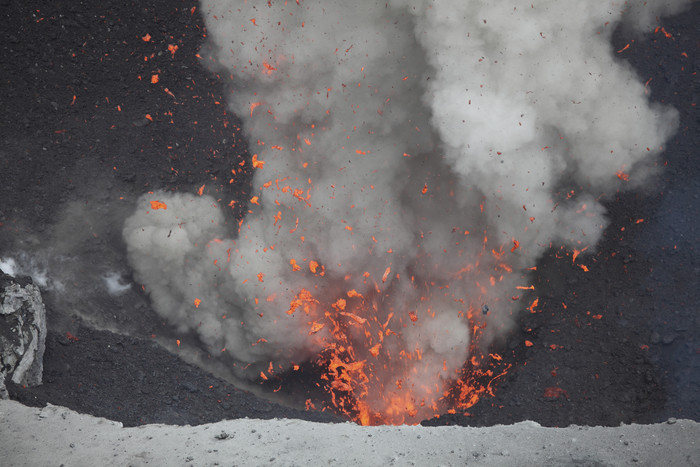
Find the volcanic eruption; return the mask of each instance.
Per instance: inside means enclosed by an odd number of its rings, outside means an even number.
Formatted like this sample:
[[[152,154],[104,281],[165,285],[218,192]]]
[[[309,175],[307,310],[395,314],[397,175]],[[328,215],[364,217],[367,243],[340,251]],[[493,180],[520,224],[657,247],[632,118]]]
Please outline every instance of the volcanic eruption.
[[[619,22],[646,29],[656,14],[676,12],[685,2],[544,2],[514,6],[500,2],[398,0],[357,4],[336,1],[224,2],[203,5],[210,42],[205,61],[230,84],[228,106],[243,119],[255,173],[247,199],[218,199],[202,193],[153,192],[144,195],[122,230],[136,279],[146,289],[157,312],[183,332],[194,332],[210,352],[229,360],[234,375],[256,381],[273,379],[311,363],[319,372],[314,384],[326,391],[330,407],[364,424],[414,423],[441,411],[467,410],[506,368],[498,368],[499,355],[487,352],[494,339],[508,330],[519,310],[536,310],[537,298],[527,274],[546,250],[564,245],[576,253],[592,252],[607,223],[601,201],[607,193],[643,186],[666,139],[675,131],[677,117],[674,109],[650,103],[646,87],[631,68],[617,59],[609,39]],[[223,211],[246,202],[245,217],[234,220]],[[474,375],[486,376],[486,383],[475,383]]]

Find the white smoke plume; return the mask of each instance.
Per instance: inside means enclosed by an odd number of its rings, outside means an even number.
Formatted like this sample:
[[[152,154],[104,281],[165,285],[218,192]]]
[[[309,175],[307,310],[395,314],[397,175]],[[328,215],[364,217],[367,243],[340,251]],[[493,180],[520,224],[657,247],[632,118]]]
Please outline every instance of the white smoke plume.
[[[508,327],[517,311],[529,306],[515,286],[528,286],[526,272],[550,245],[592,249],[606,225],[605,211],[599,200],[603,193],[641,185],[649,173],[644,169],[676,127],[675,111],[650,103],[643,82],[617,55],[609,42],[617,23],[626,19],[644,29],[661,13],[677,11],[684,2],[593,2],[553,1],[527,2],[394,0],[387,2],[294,1],[202,2],[213,62],[231,78],[230,108],[243,119],[255,168],[249,212],[240,224],[226,224],[222,211],[230,201],[195,195],[160,192],[143,196],[124,229],[131,264],[158,312],[184,331],[195,331],[214,353],[226,349],[240,373],[255,378],[288,369],[329,349],[344,355],[343,370],[329,363],[336,389],[349,390],[378,420],[415,422],[432,413],[446,386],[457,377],[469,355],[471,336],[479,335],[482,347]]]

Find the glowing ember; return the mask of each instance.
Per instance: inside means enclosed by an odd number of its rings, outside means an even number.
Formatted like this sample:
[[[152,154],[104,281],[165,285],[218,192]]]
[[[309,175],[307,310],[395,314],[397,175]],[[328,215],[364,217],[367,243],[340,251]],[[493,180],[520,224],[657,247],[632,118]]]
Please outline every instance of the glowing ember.
[[[157,210],[160,209],[167,209],[167,204],[156,200],[150,202],[151,209]]]
[[[327,309],[307,291],[303,290],[289,305],[292,314],[303,305],[303,312],[310,318],[308,335],[315,335],[321,349],[315,363],[322,371],[322,387],[331,395],[331,403],[337,410],[362,424],[411,424],[454,407],[464,411],[474,405],[484,395],[492,396],[495,383],[509,368],[498,354],[491,354],[486,359],[474,343],[471,347],[472,356],[469,367],[447,367],[447,361],[436,367],[432,361],[424,361],[422,348],[405,349],[399,334],[408,326],[414,326],[417,321],[416,312],[407,312],[408,321],[392,313],[385,314],[376,307],[376,297],[373,293],[367,298],[359,296],[356,292],[346,294],[349,300],[341,297]],[[474,342],[478,341],[481,326],[470,311],[466,319],[474,323]],[[328,332],[319,333],[324,327]]]

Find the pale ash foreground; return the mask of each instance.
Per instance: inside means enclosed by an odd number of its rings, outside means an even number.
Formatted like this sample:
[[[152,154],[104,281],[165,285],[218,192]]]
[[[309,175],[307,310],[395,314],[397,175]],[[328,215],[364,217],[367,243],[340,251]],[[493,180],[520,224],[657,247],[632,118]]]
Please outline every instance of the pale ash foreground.
[[[63,407],[49,405],[43,409],[26,407],[16,401],[0,401],[0,457],[3,466],[105,466],[252,465],[474,465],[527,466],[594,465],[598,466],[635,465],[700,466],[700,424],[687,420],[675,420],[655,425],[628,425],[617,427],[592,427],[546,428],[532,422],[486,428],[401,426],[363,427],[348,423],[331,425],[294,420],[262,420],[240,419],[193,427],[185,426],[149,425],[124,429],[120,423],[77,413]]]

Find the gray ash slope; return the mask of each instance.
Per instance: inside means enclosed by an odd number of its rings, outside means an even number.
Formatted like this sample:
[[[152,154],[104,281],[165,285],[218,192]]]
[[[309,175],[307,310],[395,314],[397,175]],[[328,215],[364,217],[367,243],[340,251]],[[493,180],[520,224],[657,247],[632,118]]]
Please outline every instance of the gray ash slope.
[[[262,419],[283,418],[295,418],[322,422],[343,421],[329,413],[298,410],[264,400],[221,379],[204,372],[198,367],[188,364],[153,341],[80,327],[75,334],[49,333],[45,360],[44,383],[41,387],[23,389],[12,383],[10,390],[15,400],[31,406],[40,405],[49,402],[113,420],[117,420],[128,426],[157,423],[179,425],[196,425],[228,419],[245,417]]]
[[[88,2],[3,2],[3,63],[0,165],[0,256],[21,254],[38,269],[52,273],[45,296],[50,327],[45,358],[45,384],[36,388],[9,387],[13,398],[29,405],[56,404],[133,425],[152,422],[194,424],[236,417],[293,417],[331,420],[327,414],[291,410],[264,401],[177,358],[155,343],[152,334],[170,342],[182,339],[151,310],[148,301],[135,284],[124,293],[110,294],[99,278],[115,272],[127,282],[128,274],[120,226],[143,191],[166,189],[194,192],[201,186],[216,198],[246,201],[249,179],[239,164],[249,158],[236,116],[226,113],[223,85],[201,65],[197,55],[206,32],[194,1],[157,1],[96,4]],[[663,154],[664,172],[650,192],[613,196],[608,205],[612,222],[596,254],[584,260],[590,271],[586,273],[554,250],[539,263],[536,284],[542,312],[522,314],[519,327],[494,349],[514,364],[492,398],[485,398],[470,410],[471,416],[447,415],[424,423],[486,425],[531,419],[547,426],[647,423],[673,417],[700,420],[700,324],[697,286],[700,269],[697,252],[698,184],[696,89],[697,31],[700,8],[696,2],[690,12],[659,22],[673,38],[657,33],[638,38],[620,57],[635,67],[656,100],[674,105],[681,113],[680,129]],[[632,35],[618,30],[613,46],[620,51]],[[238,172],[234,184],[227,183],[232,169]],[[169,43],[179,47],[173,55],[168,49]],[[230,211],[231,222],[242,213]]]

